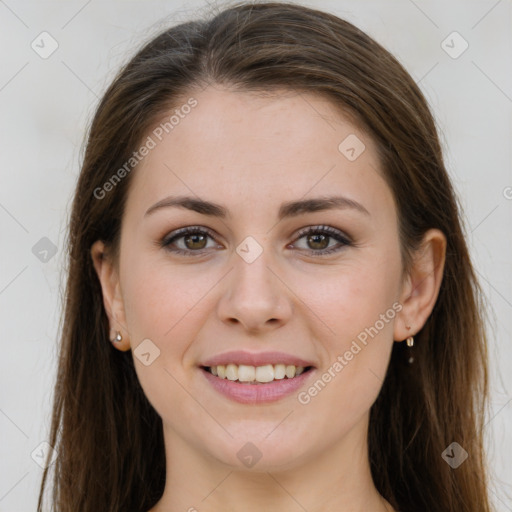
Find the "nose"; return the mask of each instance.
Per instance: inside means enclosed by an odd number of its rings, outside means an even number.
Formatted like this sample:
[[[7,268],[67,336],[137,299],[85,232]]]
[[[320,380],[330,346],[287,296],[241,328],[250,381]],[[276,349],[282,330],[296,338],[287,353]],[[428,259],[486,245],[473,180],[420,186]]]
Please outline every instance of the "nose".
[[[218,305],[218,314],[221,321],[233,325],[235,324],[253,334],[279,328],[288,322],[291,317],[292,311],[291,291],[279,273],[277,266],[267,256],[269,250],[265,249],[258,258],[250,263],[235,253],[233,257],[234,268],[228,275],[224,285],[223,293]]]

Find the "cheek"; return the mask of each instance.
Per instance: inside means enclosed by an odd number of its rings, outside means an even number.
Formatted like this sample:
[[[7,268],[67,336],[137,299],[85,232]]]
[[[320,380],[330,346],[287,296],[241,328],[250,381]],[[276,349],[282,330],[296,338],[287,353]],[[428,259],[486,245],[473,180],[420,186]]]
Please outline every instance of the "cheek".
[[[304,291],[305,301],[318,318],[314,335],[324,354],[325,365],[319,372],[314,387],[306,390],[302,403],[314,403],[311,409],[327,412],[333,422],[347,422],[347,426],[371,407],[379,392],[383,382],[393,344],[393,326],[397,313],[401,308],[397,301],[400,270],[398,255],[390,252],[378,258],[373,258],[366,263],[362,261],[330,274],[329,279],[314,279],[307,275],[295,286]],[[328,404],[337,404],[335,408],[329,411]]]
[[[190,397],[183,387],[187,377],[184,361],[187,350],[197,335],[201,325],[200,319],[202,302],[200,300],[204,292],[192,275],[150,258],[131,258],[127,257],[125,261],[125,273],[122,277],[126,322],[130,337],[135,368],[141,386],[147,398],[155,409],[162,417],[171,418],[174,410],[182,410],[182,421],[196,421],[193,416],[194,410],[189,407]],[[149,353],[149,357],[144,362],[144,353]]]
[[[319,339],[324,339],[331,350],[341,350],[361,333],[378,322],[377,328],[386,338],[391,333],[396,312],[393,306],[398,297],[400,268],[393,259],[379,263],[377,259],[368,258],[368,263],[361,261],[356,263],[352,262],[336,270],[328,269],[328,271],[304,273],[294,278],[294,288],[300,291],[300,295],[309,312],[309,316],[317,319],[315,323],[320,327],[320,331],[316,333]],[[388,314],[382,323],[381,316]]]
[[[168,343],[171,339],[173,346],[179,345],[179,340],[184,337],[178,335],[188,329],[193,329],[196,324],[193,318],[195,313],[201,309],[201,298],[207,289],[212,286],[213,282],[212,276],[204,275],[200,278],[194,274],[191,268],[185,269],[167,264],[152,258],[145,258],[141,257],[126,260],[126,271],[123,280],[123,297],[127,326],[135,338],[151,338],[160,344]]]

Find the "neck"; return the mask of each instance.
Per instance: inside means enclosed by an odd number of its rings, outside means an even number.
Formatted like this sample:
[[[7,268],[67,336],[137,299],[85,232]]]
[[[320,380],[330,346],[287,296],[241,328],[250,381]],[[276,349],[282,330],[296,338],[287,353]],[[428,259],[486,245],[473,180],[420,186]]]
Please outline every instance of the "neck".
[[[295,464],[281,467],[266,467],[260,462],[251,469],[229,466],[204,454],[176,435],[174,430],[164,427],[167,467],[165,491],[160,501],[150,512],[213,512],[237,510],[277,512],[297,510],[306,510],[310,512],[324,512],[334,510],[341,512],[391,512],[392,508],[380,495],[373,484],[368,459],[366,429],[358,425],[335,446],[329,445],[311,455],[299,455]],[[367,424],[367,416],[362,421]]]

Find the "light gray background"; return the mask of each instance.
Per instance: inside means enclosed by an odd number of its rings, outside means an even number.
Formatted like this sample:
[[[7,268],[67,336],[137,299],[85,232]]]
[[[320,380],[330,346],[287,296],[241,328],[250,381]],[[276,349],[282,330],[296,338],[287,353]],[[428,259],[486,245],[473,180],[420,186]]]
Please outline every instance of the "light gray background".
[[[30,456],[48,438],[52,389],[56,368],[57,342],[65,257],[62,251],[71,198],[78,172],[85,129],[99,98],[121,64],[127,60],[140,43],[169,22],[183,21],[208,5],[204,2],[164,1],[123,1],[75,0],[64,2],[0,0],[0,34],[1,56],[0,79],[0,228],[1,237],[0,304],[1,345],[0,428],[0,512],[34,511],[42,470]],[[512,81],[512,0],[450,1],[329,1],[317,0],[306,5],[328,10],[356,24],[395,54],[420,85],[434,110],[441,132],[447,164],[465,211],[469,244],[489,302],[494,327],[490,334],[492,400],[487,424],[488,452],[493,479],[492,496],[498,511],[512,511],[512,372],[508,369],[512,361],[512,187],[511,157]],[[43,60],[30,46],[42,31],[48,31],[60,46],[49,58]],[[457,30],[470,46],[455,60],[442,49],[441,42]],[[44,236],[57,246],[57,253],[45,263],[31,249]],[[461,41],[447,39],[456,52]]]

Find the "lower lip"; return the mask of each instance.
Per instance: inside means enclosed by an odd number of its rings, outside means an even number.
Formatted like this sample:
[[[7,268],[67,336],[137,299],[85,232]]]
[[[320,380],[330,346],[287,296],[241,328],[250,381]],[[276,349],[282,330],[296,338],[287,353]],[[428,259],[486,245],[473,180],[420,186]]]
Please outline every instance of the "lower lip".
[[[207,370],[201,367],[201,370],[212,387],[225,396],[240,403],[263,403],[277,401],[293,393],[299,389],[310,376],[314,372],[313,368],[297,377],[277,380],[267,383],[251,384],[243,383],[220,378],[212,374]]]

